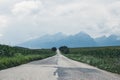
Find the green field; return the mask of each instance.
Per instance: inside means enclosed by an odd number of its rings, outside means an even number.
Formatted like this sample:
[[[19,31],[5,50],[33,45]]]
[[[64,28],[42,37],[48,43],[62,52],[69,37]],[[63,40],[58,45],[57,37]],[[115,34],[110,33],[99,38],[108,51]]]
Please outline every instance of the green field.
[[[120,74],[120,47],[96,47],[98,48],[92,47],[94,48],[71,48],[69,53],[67,54],[63,54],[66,56],[74,60],[89,64],[93,66],[97,67],[101,69],[106,70],[111,72]]]
[[[12,67],[17,66],[21,64],[24,64],[34,60],[38,60],[42,59],[55,55],[55,52],[50,51],[52,50],[46,49],[31,49],[19,47],[13,47],[5,45],[0,45],[0,70]]]

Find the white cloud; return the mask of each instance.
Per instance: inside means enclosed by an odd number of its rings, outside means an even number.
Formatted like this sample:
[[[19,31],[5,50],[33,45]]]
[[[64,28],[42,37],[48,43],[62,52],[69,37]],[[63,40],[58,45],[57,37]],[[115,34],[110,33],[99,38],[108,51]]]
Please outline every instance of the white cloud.
[[[3,35],[5,36],[7,36],[3,38],[7,41],[15,43],[23,41],[27,39],[28,38],[36,36],[40,36],[47,33],[52,34],[56,33],[57,32],[63,32],[67,34],[74,34],[79,32],[80,31],[84,31],[94,37],[98,37],[98,36],[114,34],[120,36],[120,1],[118,0],[12,0],[11,3],[12,5],[8,5],[8,10],[6,11],[3,11],[4,9],[0,9],[2,12],[6,14],[6,12],[8,12],[8,14],[11,18],[11,25],[5,29],[4,27],[4,31],[5,30]],[[5,26],[6,26],[7,22],[8,22],[6,17],[0,17],[0,25]],[[7,0],[8,2],[7,4],[9,4],[9,1],[10,0]],[[10,10],[13,13],[9,13]],[[1,8],[2,8],[2,6],[0,7]]]
[[[3,15],[0,15],[0,28],[4,27],[8,25],[8,17]]]
[[[20,14],[25,15],[26,15],[30,14],[35,11],[37,11],[42,7],[42,3],[39,1],[22,1],[18,3],[17,3],[13,6],[12,13],[16,15],[20,15],[18,14],[22,15]]]
[[[4,1],[5,0],[0,0],[0,3],[3,3]]]
[[[8,1],[9,0],[0,0],[0,4],[2,4]]]
[[[4,15],[0,15],[0,38],[3,37],[4,30],[5,30],[9,23],[9,18],[8,17]]]
[[[0,38],[1,37],[4,35],[0,34]]]

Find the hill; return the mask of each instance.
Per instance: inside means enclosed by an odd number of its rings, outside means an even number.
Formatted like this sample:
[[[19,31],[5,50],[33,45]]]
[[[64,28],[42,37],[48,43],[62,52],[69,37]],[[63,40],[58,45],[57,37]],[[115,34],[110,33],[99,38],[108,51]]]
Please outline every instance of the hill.
[[[91,47],[106,46],[118,46],[120,45],[120,41],[116,35],[112,35],[108,36],[109,37],[104,36],[97,38],[93,39],[95,38],[93,38],[89,35],[83,32],[80,32],[80,33],[73,35],[66,36],[66,35],[62,33],[58,33],[53,35],[47,35],[34,39],[28,41],[20,44],[16,46],[20,46],[30,48],[50,48],[54,46],[54,47],[58,47],[66,45],[67,46],[72,48],[75,47]]]
[[[67,36],[61,33],[58,33],[54,35],[46,35],[39,38],[34,39],[23,43],[19,44],[19,46],[33,48],[49,48],[54,47],[52,46],[59,47],[65,45],[71,47],[92,47],[90,46],[94,47],[92,46],[97,46],[97,45],[94,39],[87,34],[83,32],[80,32],[80,33],[73,35]]]

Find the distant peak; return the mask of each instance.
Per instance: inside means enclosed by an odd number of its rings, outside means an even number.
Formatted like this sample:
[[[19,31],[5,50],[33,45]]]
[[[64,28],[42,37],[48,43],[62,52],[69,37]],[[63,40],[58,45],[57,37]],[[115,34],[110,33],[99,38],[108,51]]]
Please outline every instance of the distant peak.
[[[80,32],[75,35],[77,36],[90,36],[86,33],[84,32]]]
[[[58,32],[58,33],[51,35],[54,36],[67,36],[61,32]]]
[[[117,36],[113,34],[111,35],[107,38],[112,38],[117,39]]]
[[[63,33],[61,32],[59,32],[54,35],[63,35]]]

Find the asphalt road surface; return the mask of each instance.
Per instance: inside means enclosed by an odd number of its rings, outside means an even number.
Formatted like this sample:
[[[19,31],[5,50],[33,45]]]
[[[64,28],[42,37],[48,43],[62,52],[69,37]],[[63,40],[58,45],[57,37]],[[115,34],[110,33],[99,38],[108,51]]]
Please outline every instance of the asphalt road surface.
[[[120,80],[120,75],[118,75],[104,71],[94,67],[75,61],[72,60],[67,58],[62,55],[61,55],[59,51],[57,51],[57,55],[54,56],[46,59],[45,59],[31,62],[27,64],[26,64],[16,67],[10,68],[5,70],[1,70],[0,73],[0,80]]]

